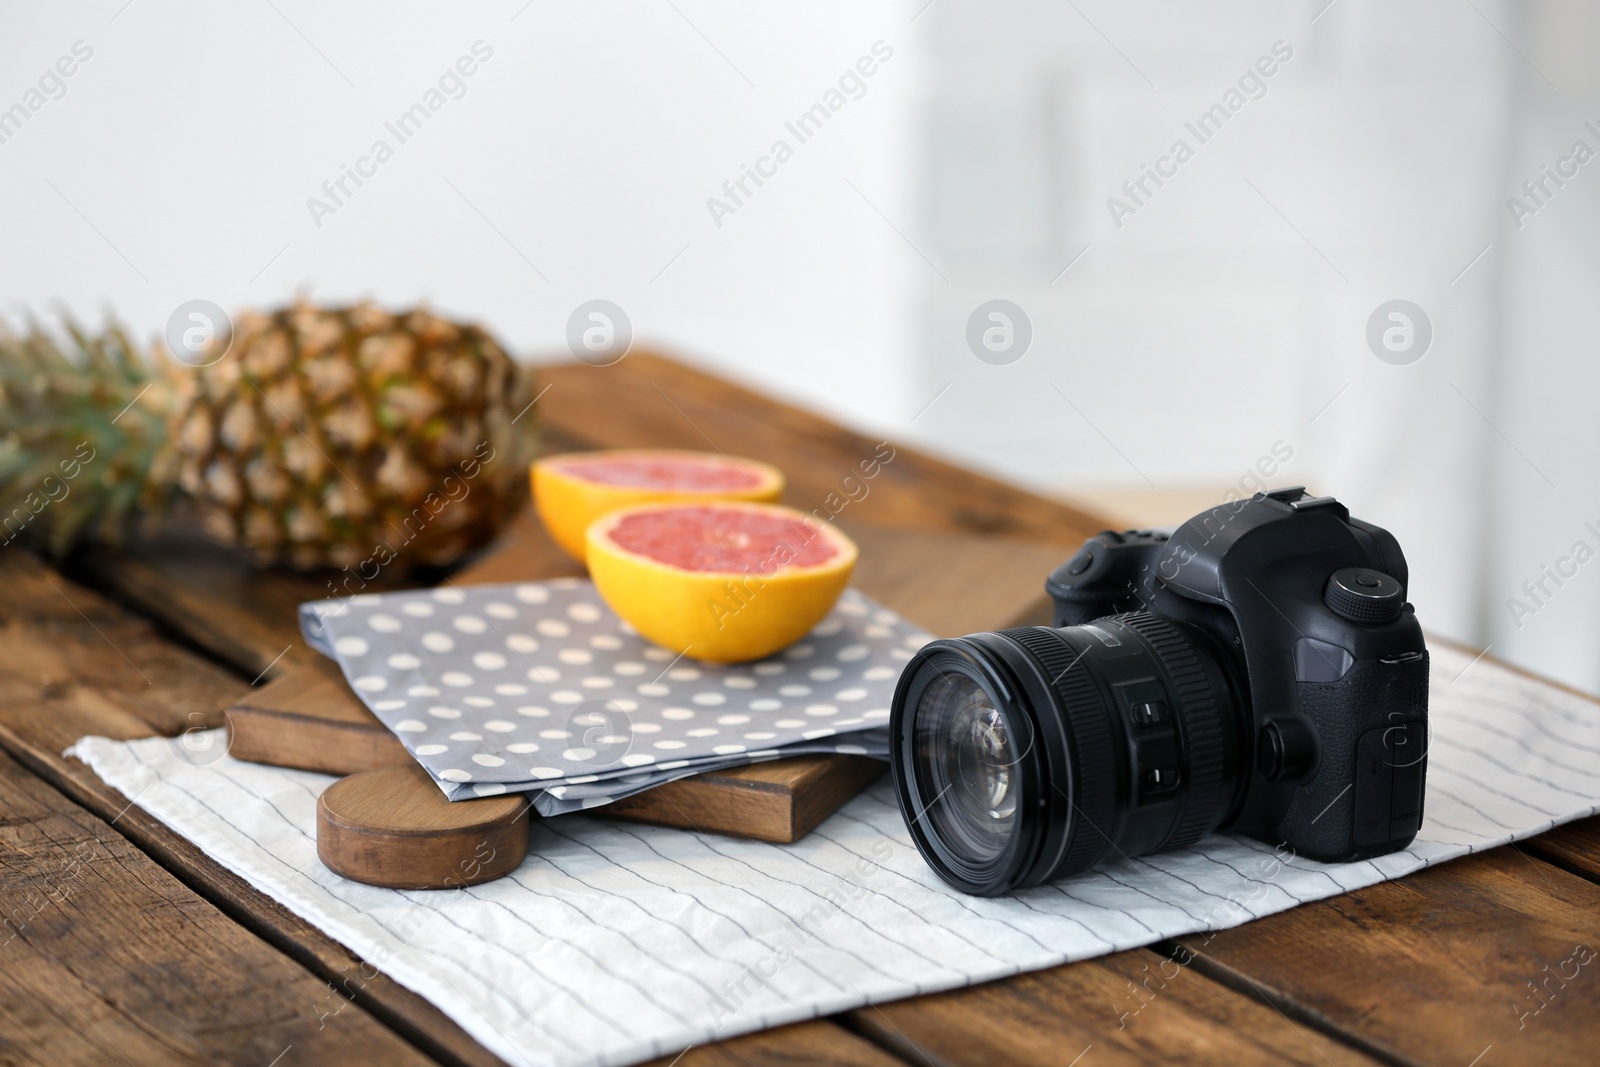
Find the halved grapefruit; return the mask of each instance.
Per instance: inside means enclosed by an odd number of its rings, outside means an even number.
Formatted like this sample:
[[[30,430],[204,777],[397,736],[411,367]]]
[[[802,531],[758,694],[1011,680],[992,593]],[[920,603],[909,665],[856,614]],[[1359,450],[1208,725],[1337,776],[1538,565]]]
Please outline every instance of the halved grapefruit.
[[[859,552],[853,542],[836,528],[790,508],[765,503],[649,503],[615,511],[590,525],[587,536],[589,570],[599,592],[612,609],[648,639],[670,650],[712,662],[741,662],[765,657],[799,640],[829,613],[848,581]]]
[[[717,454],[675,450],[611,450],[550,456],[532,464],[531,481],[536,510],[557,544],[579,560],[585,559],[585,531],[595,519],[619,508],[654,501],[684,502],[717,500],[776,501],[782,493],[785,478],[777,468],[754,460]]]

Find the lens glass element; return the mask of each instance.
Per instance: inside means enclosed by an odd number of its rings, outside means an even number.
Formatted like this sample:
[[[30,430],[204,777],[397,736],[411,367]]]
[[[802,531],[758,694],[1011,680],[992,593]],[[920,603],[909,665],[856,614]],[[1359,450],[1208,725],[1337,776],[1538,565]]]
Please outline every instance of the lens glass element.
[[[1017,756],[1005,716],[997,708],[993,699],[975,679],[961,672],[943,671],[921,691],[912,722],[917,764],[923,775],[921,803],[932,830],[963,862],[982,865],[1001,855],[1015,827],[1018,793]]]

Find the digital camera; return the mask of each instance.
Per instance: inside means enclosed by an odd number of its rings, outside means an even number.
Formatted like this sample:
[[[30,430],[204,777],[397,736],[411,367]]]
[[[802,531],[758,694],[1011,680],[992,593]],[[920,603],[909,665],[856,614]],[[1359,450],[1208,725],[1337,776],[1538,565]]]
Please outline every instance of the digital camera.
[[[1421,629],[1407,598],[1408,567],[1396,538],[1382,528],[1351,518],[1344,505],[1295,486],[1220,505],[1171,531],[1101,532],[1050,576],[1045,586],[1055,605],[1054,623],[930,642],[906,665],[894,697],[890,726],[892,775],[902,813],[921,854],[946,882],[970,894],[994,895],[1085,871],[1098,863],[1187,846],[1224,828],[1319,861],[1348,861],[1398,850],[1411,843],[1421,823],[1427,748],[1428,657]]]

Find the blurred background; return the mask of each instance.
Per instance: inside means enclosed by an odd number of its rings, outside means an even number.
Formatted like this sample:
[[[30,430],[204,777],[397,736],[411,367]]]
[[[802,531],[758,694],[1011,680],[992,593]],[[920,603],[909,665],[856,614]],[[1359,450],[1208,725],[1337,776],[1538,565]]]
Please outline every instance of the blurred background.
[[[0,3],[0,313],[65,306],[90,317],[111,307],[141,335],[157,336],[178,304],[202,298],[229,308],[273,306],[293,297],[417,302],[485,323],[526,359],[567,358],[567,321],[582,303],[603,298],[624,310],[638,344],[663,349],[843,420],[1135,523],[1172,521],[1259,484],[1307,484],[1396,532],[1412,561],[1412,596],[1427,627],[1591,691],[1600,683],[1600,489],[1594,472],[1600,265],[1600,6],[1575,0],[1321,0],[1239,3],[977,0],[747,5],[718,0],[559,3],[545,0],[416,5],[110,0],[72,5]]]

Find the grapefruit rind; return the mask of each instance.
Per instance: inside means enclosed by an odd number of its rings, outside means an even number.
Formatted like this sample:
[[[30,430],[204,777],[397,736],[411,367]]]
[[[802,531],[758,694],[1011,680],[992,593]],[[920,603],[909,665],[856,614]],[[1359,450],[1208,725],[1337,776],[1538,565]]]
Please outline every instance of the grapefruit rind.
[[[623,449],[555,455],[538,460],[531,466],[530,479],[536,512],[558,546],[582,562],[586,557],[585,531],[593,521],[620,508],[651,502],[739,501],[770,502],[780,498],[785,482],[782,472],[772,465],[745,458],[673,449]],[[757,479],[751,487],[701,491],[651,486],[622,485],[582,478],[581,467],[589,462],[622,462],[669,463],[673,461],[705,465],[733,465]]]
[[[683,503],[637,505],[610,513],[590,526],[587,537],[590,575],[605,602],[645,638],[669,650],[708,662],[735,663],[764,658],[800,640],[829,613],[848,583],[859,553],[854,543],[838,529],[792,509],[776,505],[720,502],[699,506],[732,511],[750,510],[798,521],[837,550],[833,558],[809,567],[790,567],[778,560],[768,573],[687,570],[623,548],[610,537],[611,530],[630,515],[678,509]]]

